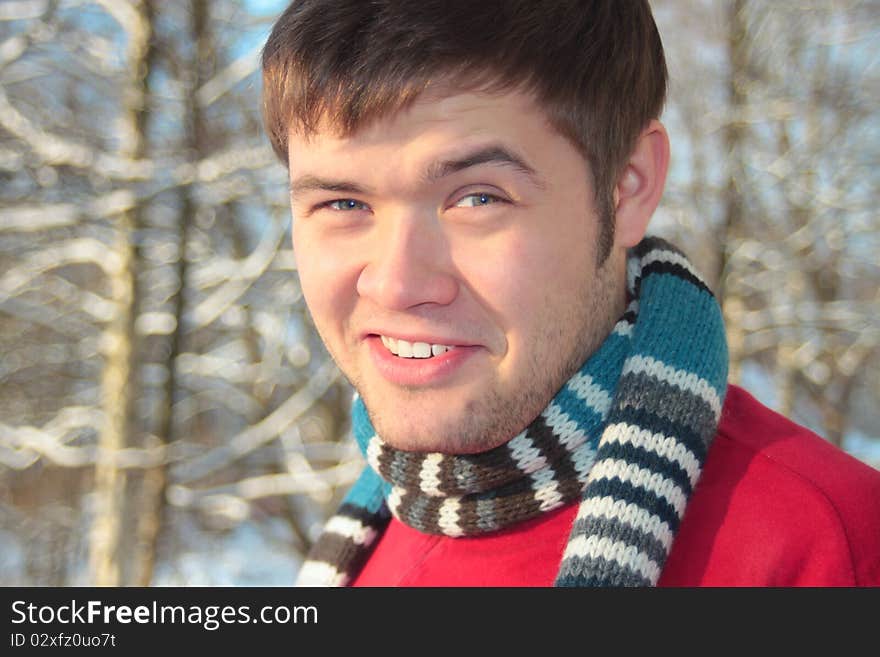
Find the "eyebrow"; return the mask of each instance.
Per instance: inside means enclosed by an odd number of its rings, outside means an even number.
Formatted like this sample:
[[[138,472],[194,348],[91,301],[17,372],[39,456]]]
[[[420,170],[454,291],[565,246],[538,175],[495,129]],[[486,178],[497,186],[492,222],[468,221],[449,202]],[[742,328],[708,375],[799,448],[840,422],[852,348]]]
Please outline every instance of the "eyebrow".
[[[527,164],[525,160],[501,145],[490,145],[482,147],[455,159],[434,162],[427,167],[422,177],[425,182],[434,182],[442,178],[482,164],[492,164],[509,167],[527,176],[535,187],[543,189],[546,185],[534,168]],[[292,197],[308,192],[320,191],[358,195],[368,195],[371,189],[350,181],[337,180],[306,174],[291,181],[290,192]]]
[[[510,167],[526,175],[534,185],[540,188],[544,188],[544,183],[533,167],[527,164],[524,159],[516,155],[506,148],[500,145],[488,145],[466,154],[459,158],[434,163],[427,168],[424,177],[426,181],[431,182],[472,167],[484,164],[493,164]]]
[[[355,183],[346,181],[327,179],[312,175],[304,175],[291,182],[290,189],[291,196],[295,197],[300,194],[307,192],[318,191],[324,191],[356,195],[364,195],[368,193],[369,189]]]

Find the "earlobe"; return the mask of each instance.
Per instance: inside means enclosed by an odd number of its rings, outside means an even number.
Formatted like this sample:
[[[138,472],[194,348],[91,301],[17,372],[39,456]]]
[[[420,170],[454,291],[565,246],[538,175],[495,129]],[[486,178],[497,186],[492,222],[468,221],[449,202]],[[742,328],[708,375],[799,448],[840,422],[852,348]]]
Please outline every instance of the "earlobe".
[[[662,196],[669,164],[670,150],[668,136],[664,127],[658,120],[652,120],[640,135],[628,162],[614,190],[615,210],[615,245],[626,248],[636,245],[645,235],[649,221],[659,203]]]

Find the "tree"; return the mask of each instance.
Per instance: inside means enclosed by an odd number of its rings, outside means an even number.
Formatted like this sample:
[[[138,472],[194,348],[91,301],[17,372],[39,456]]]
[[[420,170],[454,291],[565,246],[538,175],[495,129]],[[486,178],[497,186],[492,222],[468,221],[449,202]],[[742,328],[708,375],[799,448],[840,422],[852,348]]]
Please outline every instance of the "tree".
[[[878,178],[872,165],[878,146],[873,128],[873,98],[880,80],[870,65],[872,49],[871,35],[879,18],[875,2],[853,2],[844,7],[828,1],[760,3],[738,0],[728,3],[676,3],[669,16],[707,41],[704,57],[673,59],[681,83],[674,90],[671,112],[682,117],[695,166],[671,180],[671,207],[696,215],[716,235],[716,287],[723,304],[731,352],[731,379],[739,381],[744,371],[760,372],[775,383],[774,395],[765,400],[841,445],[849,423],[867,424],[850,402],[864,381],[864,370],[877,363],[878,313],[877,217],[871,205]],[[724,177],[706,180],[706,162],[724,163]],[[686,25],[681,15],[698,16],[694,24]],[[711,199],[724,199],[719,209]],[[697,252],[708,250],[697,242]]]
[[[54,553],[13,582],[150,583],[163,559],[161,544],[198,542],[193,533],[222,531],[245,520],[254,526],[276,517],[289,524],[290,560],[308,548],[312,527],[360,468],[359,457],[339,442],[346,430],[347,391],[306,318],[289,247],[284,176],[261,133],[255,83],[260,32],[268,18],[250,19],[237,3],[193,1],[187,5],[151,0],[124,3],[96,2],[83,9],[21,2],[4,4],[0,76],[0,173],[3,177],[0,261],[0,328],[4,357],[0,448],[7,501],[33,508],[28,554]],[[59,523],[54,508],[70,519],[65,533],[44,531]],[[247,49],[238,47],[243,35],[254,34]],[[92,575],[83,567],[88,553]]]

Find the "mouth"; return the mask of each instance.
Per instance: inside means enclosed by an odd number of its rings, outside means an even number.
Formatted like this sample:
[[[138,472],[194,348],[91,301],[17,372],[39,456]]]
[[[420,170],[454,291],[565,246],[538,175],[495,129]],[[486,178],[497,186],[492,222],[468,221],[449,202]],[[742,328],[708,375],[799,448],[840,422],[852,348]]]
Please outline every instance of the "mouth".
[[[416,339],[409,340],[383,334],[373,333],[364,337],[374,366],[381,375],[393,384],[410,387],[426,387],[442,385],[449,382],[471,361],[482,351],[478,345],[434,343],[429,336],[409,336]]]
[[[399,358],[429,359],[437,357],[455,349],[457,346],[416,341],[412,342],[406,340],[383,335],[379,335],[383,345],[390,353]]]

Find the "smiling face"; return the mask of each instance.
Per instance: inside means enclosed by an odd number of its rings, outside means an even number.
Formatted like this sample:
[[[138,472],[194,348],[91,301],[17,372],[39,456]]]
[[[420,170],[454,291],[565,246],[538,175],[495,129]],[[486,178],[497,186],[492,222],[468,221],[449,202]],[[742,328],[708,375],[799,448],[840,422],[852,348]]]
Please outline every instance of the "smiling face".
[[[549,125],[545,115],[527,93],[500,93],[425,94],[407,109],[344,137],[327,127],[308,137],[291,131],[289,145],[294,245],[303,292],[316,326],[335,361],[363,398],[376,431],[389,444],[403,450],[469,454],[501,445],[527,426],[610,332],[624,305],[624,251],[618,248],[600,265],[597,261],[598,217],[586,162],[576,148]]]

